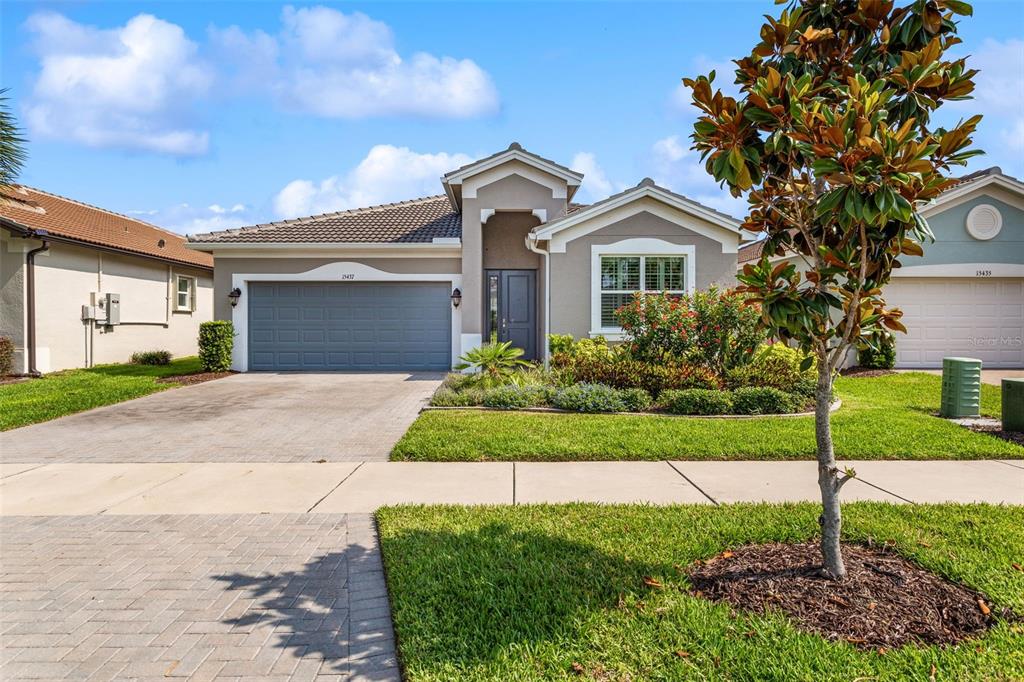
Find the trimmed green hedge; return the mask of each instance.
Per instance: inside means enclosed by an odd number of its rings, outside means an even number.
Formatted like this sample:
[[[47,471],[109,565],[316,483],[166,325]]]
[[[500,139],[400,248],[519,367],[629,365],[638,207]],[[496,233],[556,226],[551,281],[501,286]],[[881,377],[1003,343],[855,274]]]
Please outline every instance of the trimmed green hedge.
[[[210,321],[201,323],[199,333],[199,357],[205,371],[212,372],[229,371],[231,366],[234,332],[233,324],[229,321]]]

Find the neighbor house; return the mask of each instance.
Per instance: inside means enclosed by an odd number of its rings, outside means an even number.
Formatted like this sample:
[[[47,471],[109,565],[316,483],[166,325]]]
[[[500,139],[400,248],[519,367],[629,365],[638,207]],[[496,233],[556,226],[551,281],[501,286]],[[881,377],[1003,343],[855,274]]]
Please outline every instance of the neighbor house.
[[[0,336],[11,338],[15,347],[15,373],[42,372],[127,361],[135,351],[163,349],[178,357],[197,353],[198,323],[212,318],[213,259],[207,254],[185,248],[184,237],[135,219],[29,187],[5,188],[0,196]]]
[[[235,322],[234,367],[239,370],[447,370],[457,363],[459,356],[489,339],[507,340],[524,349],[526,358],[539,359],[547,353],[547,333],[615,337],[621,334],[614,312],[636,291],[688,292],[713,285],[734,285],[740,234],[737,220],[645,180],[629,189],[588,206],[572,203],[583,174],[512,144],[506,149],[443,175],[439,195],[189,237],[189,248],[211,253],[216,261],[214,317]]]
[[[896,334],[897,368],[939,368],[945,356],[967,356],[981,359],[986,368],[1024,368],[1024,183],[1001,172],[1000,168],[991,168],[964,177],[921,210],[935,236],[935,242],[924,244],[924,256],[901,258],[902,268],[895,269],[883,295],[889,305],[903,310],[907,334]],[[739,265],[761,258],[763,241],[745,244],[740,250]]]

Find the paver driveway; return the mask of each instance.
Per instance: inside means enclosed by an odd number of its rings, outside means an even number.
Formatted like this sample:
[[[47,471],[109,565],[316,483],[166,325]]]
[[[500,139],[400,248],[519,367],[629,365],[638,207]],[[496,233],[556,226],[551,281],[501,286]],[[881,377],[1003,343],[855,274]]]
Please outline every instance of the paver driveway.
[[[0,434],[0,458],[5,464],[47,462],[272,462],[351,461],[385,461],[391,449],[411,423],[444,376],[436,373],[269,374],[251,373],[172,390]]]
[[[95,516],[0,519],[3,569],[0,580],[0,680],[303,680],[396,681],[400,679],[381,561],[373,521],[369,515],[263,515]]]

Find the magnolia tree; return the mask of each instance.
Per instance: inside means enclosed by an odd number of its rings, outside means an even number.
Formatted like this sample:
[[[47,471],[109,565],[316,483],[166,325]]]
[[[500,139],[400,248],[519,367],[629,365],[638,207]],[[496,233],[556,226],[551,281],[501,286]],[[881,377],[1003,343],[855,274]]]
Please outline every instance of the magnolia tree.
[[[965,99],[973,89],[973,75],[962,59],[946,58],[946,50],[957,44],[955,15],[971,15],[971,5],[955,0],[919,0],[899,9],[889,0],[792,0],[778,18],[767,17],[751,55],[735,61],[739,100],[713,90],[714,74],[684,80],[702,114],[694,127],[694,148],[700,151],[708,172],[738,197],[747,191],[750,208],[743,229],[767,235],[761,261],[746,265],[738,278],[750,304],[760,306],[763,322],[774,336],[797,344],[809,354],[805,368],[817,360],[816,435],[819,485],[824,509],[820,519],[824,574],[836,580],[846,576],[840,548],[841,518],[839,490],[855,474],[837,469],[831,432],[830,407],[834,374],[853,345],[871,345],[890,331],[905,331],[899,310],[887,308],[882,290],[904,256],[919,256],[931,233],[916,207],[953,185],[949,169],[982,152],[967,150],[980,116],[971,117],[949,130],[931,125],[932,114],[946,101]],[[788,257],[773,265],[772,256]]]

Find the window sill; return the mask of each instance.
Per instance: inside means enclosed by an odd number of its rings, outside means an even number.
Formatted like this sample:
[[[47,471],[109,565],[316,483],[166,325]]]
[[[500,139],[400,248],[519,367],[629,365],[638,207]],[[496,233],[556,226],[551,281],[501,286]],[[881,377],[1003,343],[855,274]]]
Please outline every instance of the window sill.
[[[189,310],[174,310],[173,309],[172,314],[177,315],[189,315],[189,316],[193,315],[195,311]]]

